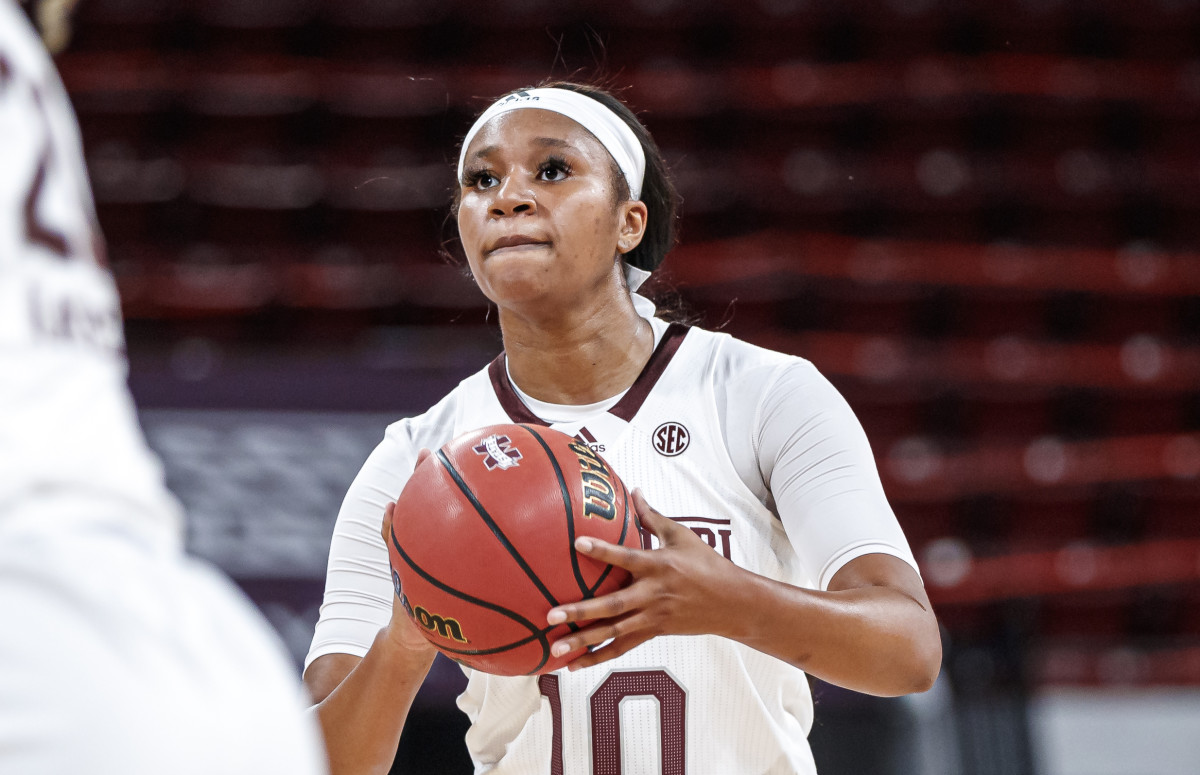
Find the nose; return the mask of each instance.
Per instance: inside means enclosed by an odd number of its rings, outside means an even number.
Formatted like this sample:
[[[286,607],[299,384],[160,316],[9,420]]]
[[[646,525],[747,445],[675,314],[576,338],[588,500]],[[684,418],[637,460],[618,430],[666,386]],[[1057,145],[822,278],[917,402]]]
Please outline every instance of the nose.
[[[491,214],[496,217],[531,213],[536,211],[536,200],[530,187],[518,175],[510,175],[505,178],[497,188],[495,197],[490,208]]]

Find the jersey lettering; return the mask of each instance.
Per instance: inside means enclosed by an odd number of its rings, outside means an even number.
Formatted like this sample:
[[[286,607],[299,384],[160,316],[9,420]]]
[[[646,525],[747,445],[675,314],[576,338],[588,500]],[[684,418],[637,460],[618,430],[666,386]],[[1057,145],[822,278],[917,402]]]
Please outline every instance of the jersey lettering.
[[[669,517],[674,521],[687,527],[711,547],[722,554],[728,560],[732,560],[732,535],[731,520],[727,519],[696,517]],[[640,527],[641,545],[644,550],[654,550],[658,545],[656,537],[648,529]]]
[[[690,442],[690,433],[683,425],[677,422],[666,422],[657,427],[653,435],[653,444],[656,451],[665,456],[672,457],[679,455],[686,450]]]
[[[50,260],[59,266],[79,260],[102,268],[105,264],[104,243],[94,217],[86,184],[72,170],[79,157],[74,148],[62,145],[46,106],[56,97],[49,83],[42,83],[13,66],[11,61],[0,53],[0,98],[22,115],[21,129],[29,135],[23,139],[37,150],[27,181],[22,181],[20,233],[28,250],[21,252],[36,261]],[[105,278],[82,282],[51,268],[29,274],[25,292],[25,329],[36,339],[85,345],[120,356],[124,353],[123,328],[119,305],[110,290],[96,291],[112,280]],[[61,224],[51,222],[47,215],[57,210],[74,212],[76,217]]]
[[[606,451],[605,445],[599,442],[594,436],[586,427],[581,427],[575,438],[580,441],[586,444],[595,452],[602,452]]]
[[[107,305],[96,307],[89,305],[85,300],[49,291],[36,283],[29,288],[28,305],[32,333],[44,338],[72,341],[120,353],[124,350],[122,319],[118,310]]]

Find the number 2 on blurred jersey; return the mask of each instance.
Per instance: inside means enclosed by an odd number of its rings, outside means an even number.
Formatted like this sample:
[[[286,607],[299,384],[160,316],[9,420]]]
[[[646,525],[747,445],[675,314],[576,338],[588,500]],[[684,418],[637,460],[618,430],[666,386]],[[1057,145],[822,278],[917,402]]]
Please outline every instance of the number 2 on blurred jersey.
[[[42,141],[42,147],[37,159],[37,163],[23,202],[25,240],[29,243],[40,247],[62,259],[73,258],[70,242],[64,234],[45,222],[42,203],[48,178],[55,172],[55,165],[62,165],[63,154],[57,152],[54,136],[50,128],[51,122],[45,111],[43,93],[38,83],[30,81],[24,85],[29,88],[31,101],[36,110]],[[17,87],[15,72],[4,58],[0,56],[0,82],[7,90]],[[99,264],[103,264],[103,249],[98,230],[93,223],[89,227],[92,245],[91,258]]]

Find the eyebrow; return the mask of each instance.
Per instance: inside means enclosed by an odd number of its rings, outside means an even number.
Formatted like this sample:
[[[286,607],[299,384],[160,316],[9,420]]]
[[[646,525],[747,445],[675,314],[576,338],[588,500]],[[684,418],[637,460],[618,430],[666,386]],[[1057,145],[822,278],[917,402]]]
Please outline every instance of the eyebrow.
[[[547,137],[534,138],[533,143],[545,147],[566,148],[571,147],[571,144],[564,140],[559,138]],[[495,145],[489,145],[470,155],[470,160],[474,160],[485,157],[499,150],[501,146]]]

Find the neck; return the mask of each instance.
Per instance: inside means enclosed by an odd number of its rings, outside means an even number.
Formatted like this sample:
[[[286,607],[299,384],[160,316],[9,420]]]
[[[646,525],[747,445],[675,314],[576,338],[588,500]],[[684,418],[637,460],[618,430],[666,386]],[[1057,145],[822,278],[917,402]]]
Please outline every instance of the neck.
[[[499,317],[510,375],[519,388],[530,396],[544,402],[571,405],[594,403],[611,397],[630,387],[645,366],[653,350],[653,329],[636,313],[628,293],[622,288],[599,304],[554,316],[528,316],[515,309],[501,309]]]

